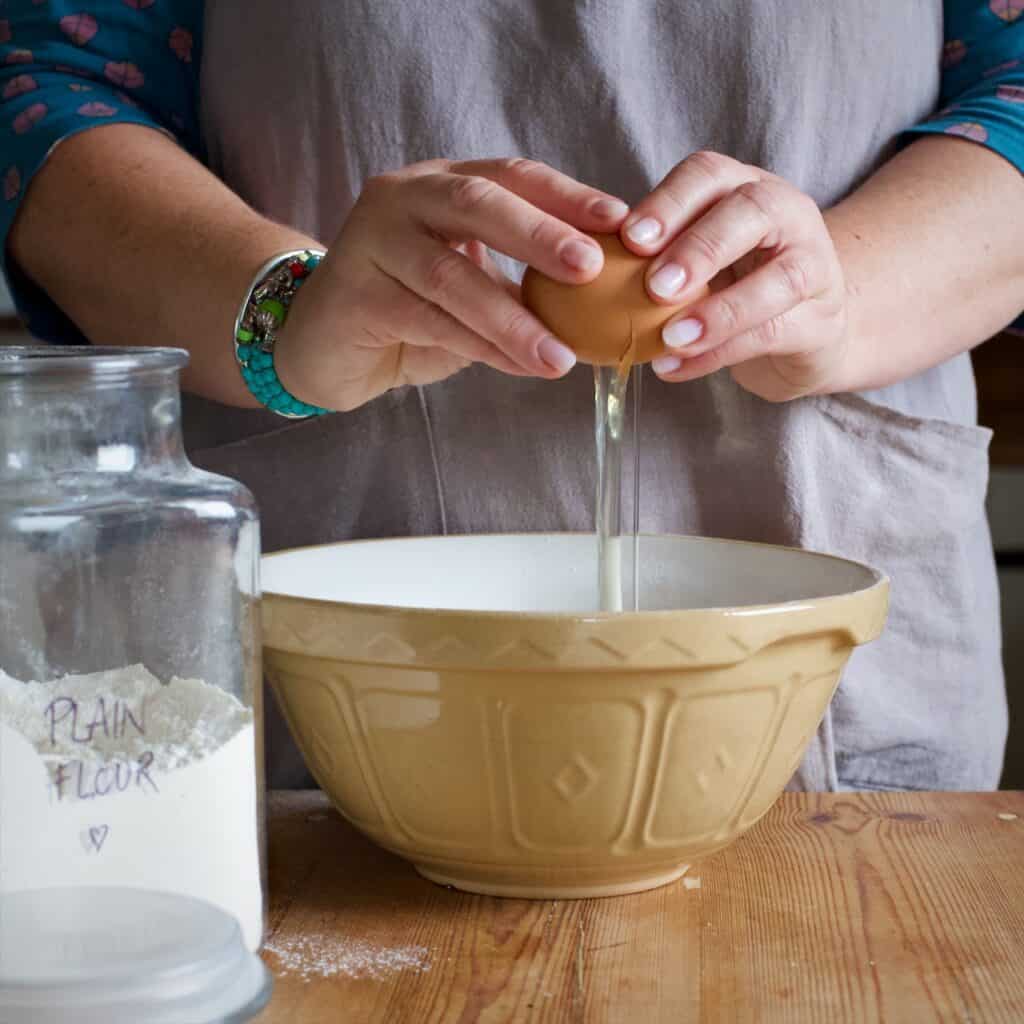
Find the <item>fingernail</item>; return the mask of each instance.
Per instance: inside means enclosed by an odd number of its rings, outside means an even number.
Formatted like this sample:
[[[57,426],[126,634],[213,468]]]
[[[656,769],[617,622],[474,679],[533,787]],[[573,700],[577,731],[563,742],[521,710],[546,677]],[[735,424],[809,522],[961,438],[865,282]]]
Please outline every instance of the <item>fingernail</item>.
[[[661,267],[652,277],[649,283],[650,290],[662,298],[670,298],[682,289],[687,277],[686,272],[682,266],[674,263],[668,263]]]
[[[699,339],[703,332],[703,325],[698,319],[688,318],[672,322],[663,329],[662,336],[664,343],[671,348],[680,348],[690,344]]]
[[[648,244],[656,240],[662,234],[662,224],[654,218],[647,217],[639,220],[628,227],[626,231],[628,237],[637,244]]]
[[[577,358],[574,352],[562,343],[550,336],[543,339],[538,346],[538,355],[544,363],[560,374],[565,374],[575,366]]]
[[[600,268],[603,258],[602,251],[597,245],[574,240],[566,244],[560,251],[560,257],[563,263],[575,270],[588,271]]]
[[[619,200],[613,199],[602,199],[597,201],[592,205],[591,210],[592,214],[600,218],[610,220],[619,220],[625,217],[629,213],[629,208],[627,204]]]
[[[669,374],[679,369],[683,363],[680,357],[672,355],[667,355],[653,359],[651,365],[654,371],[660,375]]]

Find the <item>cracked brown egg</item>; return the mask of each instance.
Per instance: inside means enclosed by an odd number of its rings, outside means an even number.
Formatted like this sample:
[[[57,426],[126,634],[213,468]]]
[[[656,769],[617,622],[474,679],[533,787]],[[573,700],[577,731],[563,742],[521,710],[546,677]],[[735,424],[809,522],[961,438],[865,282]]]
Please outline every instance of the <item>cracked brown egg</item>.
[[[563,284],[528,267],[522,285],[523,302],[556,336],[572,348],[581,362],[596,365],[618,365],[627,353],[634,338],[636,343],[635,363],[648,362],[666,351],[660,335],[663,327],[673,316],[708,293],[706,287],[684,305],[667,305],[654,302],[645,288],[645,277],[650,259],[632,254],[615,235],[592,235],[604,252],[604,268],[595,280],[586,284]]]

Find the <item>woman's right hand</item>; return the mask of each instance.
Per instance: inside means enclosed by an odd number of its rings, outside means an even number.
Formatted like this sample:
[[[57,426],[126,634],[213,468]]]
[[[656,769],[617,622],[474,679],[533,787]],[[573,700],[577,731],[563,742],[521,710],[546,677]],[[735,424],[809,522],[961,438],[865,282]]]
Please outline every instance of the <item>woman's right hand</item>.
[[[393,387],[438,381],[477,361],[509,374],[553,379],[565,375],[575,363],[574,354],[519,302],[519,288],[501,273],[486,254],[489,247],[569,284],[593,280],[602,267],[602,250],[581,232],[617,232],[628,212],[626,204],[539,163],[518,159],[463,162],[433,161],[417,164],[370,180],[324,260],[296,298],[277,341],[275,364],[283,385],[298,398],[339,412],[354,409]]]

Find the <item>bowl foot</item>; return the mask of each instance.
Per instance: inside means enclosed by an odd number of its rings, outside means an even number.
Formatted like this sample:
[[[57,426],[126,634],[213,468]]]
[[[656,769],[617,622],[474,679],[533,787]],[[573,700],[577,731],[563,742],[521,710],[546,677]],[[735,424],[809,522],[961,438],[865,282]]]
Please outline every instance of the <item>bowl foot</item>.
[[[541,881],[517,884],[505,882],[482,875],[469,877],[449,874],[421,864],[413,864],[421,876],[434,883],[471,893],[508,898],[547,900],[569,900],[611,897],[643,892],[667,885],[679,880],[689,868],[689,864],[676,865],[671,870],[603,884],[573,884],[569,882],[545,883]]]

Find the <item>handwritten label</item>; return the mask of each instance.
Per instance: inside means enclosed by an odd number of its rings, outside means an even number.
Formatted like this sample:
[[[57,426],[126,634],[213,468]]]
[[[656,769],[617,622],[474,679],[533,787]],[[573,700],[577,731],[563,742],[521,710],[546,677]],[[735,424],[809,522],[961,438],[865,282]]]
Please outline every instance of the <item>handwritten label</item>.
[[[93,826],[88,829],[88,835],[89,843],[96,852],[100,852],[110,832],[109,825]]]
[[[51,745],[67,748],[70,744],[93,749],[101,739],[108,741],[145,736],[145,715],[142,706],[133,710],[126,700],[100,697],[86,704],[68,696],[58,696],[43,710]],[[58,801],[67,799],[92,800],[135,789],[158,794],[159,788],[153,777],[155,756],[152,751],[145,751],[136,758],[129,759],[116,757],[105,760],[85,756],[58,761],[51,766],[52,787]],[[105,838],[105,832],[97,845],[90,829],[90,840],[98,853]]]
[[[90,711],[73,698],[61,696],[54,699],[43,711],[48,722],[51,745],[56,747],[59,734],[67,737],[74,744],[92,744],[100,732],[107,739],[122,739],[133,729],[138,736],[145,736],[143,709],[138,709],[138,715],[132,712],[126,701],[115,699],[108,703],[106,698],[98,697]]]
[[[52,769],[52,783],[58,800],[74,797],[80,800],[89,800],[122,792],[134,788],[156,793],[159,789],[151,774],[155,755],[148,750],[135,761],[116,760],[105,762],[97,762],[78,759],[57,763]]]

